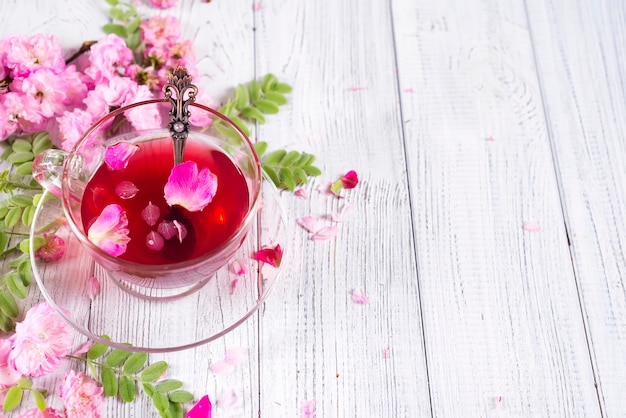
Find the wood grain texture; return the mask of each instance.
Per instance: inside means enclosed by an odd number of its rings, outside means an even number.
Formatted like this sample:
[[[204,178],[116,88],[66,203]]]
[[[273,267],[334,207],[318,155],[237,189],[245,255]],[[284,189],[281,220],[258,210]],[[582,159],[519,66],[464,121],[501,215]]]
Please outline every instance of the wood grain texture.
[[[600,416],[579,304],[575,278],[572,270],[554,170],[523,1],[416,2],[392,0],[405,135],[418,260],[424,328],[434,416],[465,416],[469,410],[475,416]],[[536,221],[542,228],[536,234],[522,229],[524,221]],[[494,400],[501,395],[502,403],[495,408]]]
[[[623,390],[626,380],[626,325],[625,260],[624,243],[626,239],[624,228],[626,193],[626,156],[625,88],[626,50],[623,43],[626,18],[626,7],[622,2],[574,2],[556,1],[527,1],[528,13],[554,153],[577,281],[587,326],[601,405],[606,418],[623,416],[626,406]]]

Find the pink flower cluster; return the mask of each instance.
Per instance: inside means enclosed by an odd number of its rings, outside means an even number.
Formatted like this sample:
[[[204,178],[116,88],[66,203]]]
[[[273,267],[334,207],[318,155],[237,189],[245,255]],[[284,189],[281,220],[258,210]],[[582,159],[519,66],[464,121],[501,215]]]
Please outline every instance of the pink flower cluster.
[[[7,389],[17,384],[18,380],[23,377],[34,378],[49,375],[58,369],[61,360],[69,351],[73,341],[70,327],[63,321],[52,307],[46,303],[40,303],[29,310],[21,323],[16,324],[15,334],[7,339],[0,339],[0,405],[4,400]],[[81,373],[71,371],[65,377],[60,390],[66,418],[75,417],[100,417],[100,408],[102,403],[103,391],[93,380]],[[47,417],[54,418],[62,416],[55,409],[49,408],[44,411],[36,409],[30,409],[23,412],[19,417]]]

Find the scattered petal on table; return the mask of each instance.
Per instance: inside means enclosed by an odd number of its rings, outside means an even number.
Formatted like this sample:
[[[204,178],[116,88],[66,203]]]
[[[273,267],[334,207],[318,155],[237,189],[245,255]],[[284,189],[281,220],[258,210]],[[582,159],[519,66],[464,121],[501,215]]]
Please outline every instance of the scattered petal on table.
[[[493,400],[494,409],[497,409],[501,407],[502,406],[503,398],[502,396],[495,396]]]
[[[406,93],[415,93],[415,90],[412,88],[405,88],[404,91]]]
[[[249,269],[248,263],[247,259],[241,258],[239,258],[235,260],[228,266],[230,271],[238,276],[242,276],[248,273]]]
[[[385,359],[389,358],[390,351],[390,347],[388,344],[383,350],[383,358]]]
[[[73,353],[74,356],[80,356],[87,353],[94,343],[92,340],[88,340],[75,350]]]
[[[241,406],[243,402],[242,395],[241,391],[236,389],[228,388],[223,390],[221,395],[217,398],[217,405],[221,408],[227,408],[225,409]]]
[[[100,290],[100,283],[98,279],[94,276],[91,276],[88,282],[87,289],[88,295],[91,300],[94,300],[97,295],[99,294]]]
[[[248,359],[248,354],[249,350],[244,347],[232,347],[226,350],[224,361],[229,364],[235,365],[240,365]]]
[[[261,10],[262,8],[262,4],[259,0],[259,2],[255,2],[253,5],[253,11],[255,11],[256,12]]]
[[[365,88],[366,87],[358,86],[353,86],[349,88],[349,90],[354,92],[357,91],[364,90]]]
[[[240,277],[236,277],[231,281],[230,285],[231,289],[231,295],[235,294],[236,291],[238,287],[240,279],[238,278]]]
[[[302,418],[313,418],[315,415],[315,400],[307,400],[303,402],[301,406]]]
[[[140,148],[136,145],[125,142],[121,142],[107,148],[105,152],[104,160],[107,165],[113,170],[120,170],[125,169],[130,159]]]
[[[486,141],[490,142],[494,142],[495,140],[495,138],[491,135],[487,137],[486,140]]]
[[[314,234],[312,235],[310,239],[314,241],[327,240],[335,237],[338,233],[338,228],[335,226],[328,226],[320,229]]]
[[[267,263],[274,267],[279,267],[281,263],[283,253],[282,249],[278,243],[274,248],[267,247],[256,252],[253,257],[256,260],[262,262]]]
[[[305,189],[300,188],[300,189],[295,190],[294,193],[295,196],[301,199],[307,199],[309,198],[309,194],[307,190]]]
[[[200,401],[186,414],[186,418],[212,418],[212,405],[207,394],[200,399]]]
[[[324,182],[318,186],[317,190],[321,193],[325,195],[329,195],[333,196],[334,194],[331,190],[332,182]]]
[[[524,230],[531,232],[539,232],[541,229],[540,225],[534,221],[525,221],[522,226]]]
[[[223,360],[219,360],[221,361],[213,362],[210,367],[211,372],[217,375],[226,375],[230,374],[235,370],[235,366]]]
[[[300,218],[296,221],[298,225],[307,231],[311,233],[315,233],[316,232],[320,229],[318,219],[312,216],[308,215]]]
[[[355,303],[362,304],[368,304],[370,303],[369,299],[366,295],[364,290],[360,288],[357,288],[353,290],[351,295],[352,299]]]
[[[347,202],[342,207],[339,211],[340,212],[333,212],[328,215],[329,218],[334,222],[344,222],[349,215],[351,215],[356,209],[355,205],[351,203]]]

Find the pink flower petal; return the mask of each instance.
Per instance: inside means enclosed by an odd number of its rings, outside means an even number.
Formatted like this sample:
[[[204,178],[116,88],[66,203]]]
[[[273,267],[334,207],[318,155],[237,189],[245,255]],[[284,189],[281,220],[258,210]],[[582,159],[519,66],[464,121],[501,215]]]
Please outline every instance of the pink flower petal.
[[[239,284],[239,277],[237,277],[233,279],[230,284],[231,290],[231,295],[235,294]]]
[[[215,374],[218,375],[226,375],[230,374],[235,370],[235,366],[223,360],[220,361],[214,362],[213,362],[210,367],[210,371]]]
[[[73,353],[74,356],[80,356],[87,353],[94,343],[92,340],[88,340],[76,349]]]
[[[164,239],[168,240],[177,235],[178,231],[176,227],[173,222],[165,220],[158,225],[157,230],[163,237]]]
[[[178,238],[181,243],[187,235],[187,230],[184,224],[181,223],[174,219],[173,224],[177,232]]]
[[[495,140],[495,138],[491,135],[487,137],[486,140],[486,141],[490,142],[494,142]]]
[[[216,193],[218,184],[217,177],[209,169],[205,168],[199,171],[196,163],[192,161],[187,161],[173,167],[170,175],[164,189],[165,198],[169,206],[179,205],[192,212],[203,210],[212,200]]]
[[[494,409],[497,409],[501,407],[502,406],[503,398],[502,396],[495,396],[493,400]]]
[[[299,198],[302,199],[307,199],[309,198],[309,194],[307,190],[301,188],[296,190],[295,189],[294,195]]]
[[[412,88],[407,88],[403,90],[405,91],[403,92],[408,93],[413,93],[416,91]]]
[[[349,90],[354,92],[358,91],[366,89],[364,88],[366,87],[356,86],[352,86],[354,87],[349,87]]]
[[[229,267],[229,270],[233,273],[239,276],[242,276],[248,273],[249,269],[247,260],[243,258],[238,258],[231,263]]]
[[[389,358],[390,348],[390,347],[388,344],[383,350],[383,358],[385,359]]]
[[[300,218],[296,221],[298,225],[307,231],[311,233],[314,233],[320,229],[319,224],[317,218],[314,217],[309,215],[310,216],[305,216]]]
[[[313,418],[315,415],[315,400],[307,400],[303,402],[301,406],[302,418]]]
[[[241,391],[231,388],[227,388],[229,389],[224,389],[222,393],[217,400],[217,405],[221,408],[227,409],[237,407],[242,405],[243,401]]]
[[[160,216],[160,210],[158,206],[153,204],[150,200],[148,204],[142,211],[141,214],[142,219],[150,226],[154,226],[159,218]]]
[[[351,203],[345,203],[339,211],[340,212],[334,212],[329,214],[328,217],[334,222],[342,222],[346,220],[346,218],[354,212],[356,207]]]
[[[338,230],[337,226],[328,226],[318,230],[317,232],[310,237],[310,239],[314,241],[327,240],[333,238],[338,234]]]
[[[66,247],[65,240],[56,234],[51,234],[45,233],[42,235],[45,240],[45,244],[36,251],[35,256],[41,259],[45,262],[49,262],[58,260],[64,255]]]
[[[88,295],[91,300],[94,300],[97,295],[99,294],[100,290],[100,283],[96,277],[95,276],[91,276],[88,282],[87,287],[87,291]]]
[[[533,221],[525,221],[522,226],[524,230],[531,232],[539,232],[541,229],[540,225],[537,223]]]
[[[255,2],[253,6],[253,11],[260,11],[262,8],[262,3],[260,2]]]
[[[351,170],[345,174],[337,180],[333,182],[329,190],[334,194],[338,196],[339,191],[342,189],[352,189],[357,186],[359,181],[357,173],[353,170]]]
[[[121,142],[107,148],[105,152],[104,160],[107,165],[113,170],[120,170],[125,169],[130,159],[140,148],[136,145],[125,142]]]
[[[317,190],[321,193],[325,195],[334,195],[334,194],[331,190],[332,182],[323,182],[318,188]]]
[[[352,291],[352,296],[351,294],[352,299],[355,303],[362,304],[368,304],[370,303],[369,299],[366,295],[364,290],[360,288],[357,288]]]
[[[164,246],[164,240],[160,233],[153,231],[151,231],[147,234],[146,239],[146,245],[150,250],[155,251],[160,251]]]
[[[110,204],[104,208],[102,212],[89,228],[88,233],[88,239],[105,252],[113,256],[118,256],[124,253],[130,240],[129,235],[127,214],[118,204]]]
[[[274,267],[279,267],[281,263],[283,253],[282,248],[277,244],[274,248],[268,247],[258,251],[253,255],[253,258],[258,261],[270,264]]]
[[[248,349],[243,347],[231,347],[226,351],[224,360],[228,363],[236,366],[241,364],[248,359]]]
[[[196,404],[194,406],[186,415],[186,418],[212,418],[212,405],[207,394],[200,399],[200,401]]]
[[[135,184],[129,181],[122,181],[115,187],[115,191],[116,195],[123,199],[130,199],[134,197],[137,193],[138,189]]]

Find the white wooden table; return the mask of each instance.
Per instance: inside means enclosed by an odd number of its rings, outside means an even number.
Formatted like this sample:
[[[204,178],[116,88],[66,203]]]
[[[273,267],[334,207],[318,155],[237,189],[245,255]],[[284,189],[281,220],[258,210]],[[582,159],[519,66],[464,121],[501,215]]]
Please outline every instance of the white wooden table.
[[[170,361],[172,377],[179,378],[198,397],[208,393],[214,400],[226,387],[241,390],[244,403],[235,409],[216,408],[214,417],[298,417],[304,401],[315,400],[316,417],[626,417],[626,229],[624,223],[626,196],[626,3],[614,0],[387,0],[297,1],[181,0],[170,12],[181,19],[185,37],[194,41],[202,78],[197,83],[219,103],[234,85],[272,71],[294,87],[287,107],[252,134],[276,147],[282,146],[317,153],[324,175],[310,186],[311,198],[304,201],[286,193],[281,198],[291,225],[284,275],[263,308],[242,326],[221,339],[195,349],[150,357]],[[0,36],[41,32],[56,34],[69,54],[85,40],[98,39],[108,14],[105,1],[1,1]],[[354,168],[362,183],[345,196],[357,209],[334,241],[312,242],[294,219],[310,214],[319,216],[337,209],[344,203],[319,194],[315,187]],[[214,375],[209,366],[231,346],[249,347],[251,357],[230,376]],[[155,414],[146,396],[129,405],[109,398],[104,417],[143,417]],[[372,303],[356,305],[349,295],[354,288],[364,288]],[[43,300],[33,288],[27,304]],[[536,223],[540,231],[523,229],[525,221]],[[44,382],[54,390],[61,375]],[[142,6],[145,16],[159,12]]]

